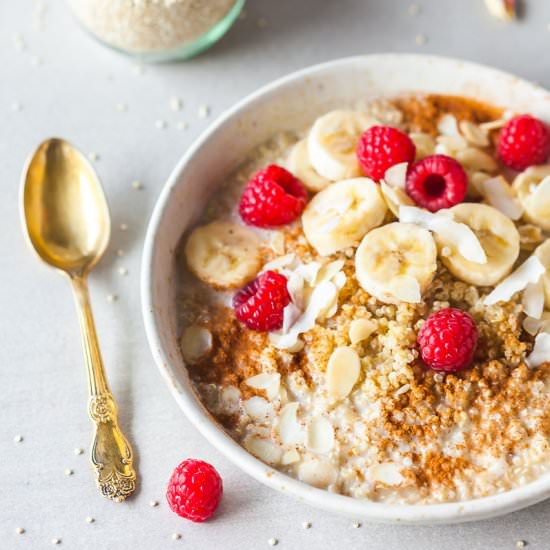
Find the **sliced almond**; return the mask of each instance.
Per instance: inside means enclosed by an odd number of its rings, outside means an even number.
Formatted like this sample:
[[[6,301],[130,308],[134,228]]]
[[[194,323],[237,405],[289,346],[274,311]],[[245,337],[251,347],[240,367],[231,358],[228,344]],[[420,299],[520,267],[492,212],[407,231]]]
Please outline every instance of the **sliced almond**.
[[[253,389],[265,391],[267,397],[271,400],[275,398],[278,395],[280,386],[280,373],[261,373],[245,380],[246,384]]]
[[[437,129],[440,134],[444,136],[460,136],[459,130],[456,117],[448,112],[440,117],[437,123]]]
[[[350,347],[339,347],[333,351],[328,361],[326,376],[327,385],[327,389],[330,396],[336,398],[344,398],[350,393],[354,385],[358,380],[361,368],[360,359],[356,351]]]
[[[208,329],[197,325],[192,325],[184,329],[180,341],[181,350],[184,360],[190,364],[195,363],[207,354],[212,348],[212,335]]]
[[[264,462],[268,464],[274,465],[279,463],[282,457],[282,449],[269,439],[263,438],[259,436],[250,436],[245,439],[243,443],[245,448],[252,454]]]
[[[325,416],[316,416],[311,419],[307,426],[306,435],[306,448],[312,452],[320,454],[326,454],[331,450],[334,444],[334,431],[331,423]]]
[[[222,405],[224,413],[229,414],[233,414],[238,412],[239,410],[241,394],[238,388],[234,386],[228,386],[223,388],[220,394],[221,400]]]
[[[291,449],[291,450],[285,452],[282,457],[281,459],[281,463],[282,465],[286,465],[295,464],[293,463],[299,462],[301,457],[299,452],[295,449]]]
[[[403,162],[392,166],[385,172],[383,180],[391,187],[395,188],[404,189],[405,186],[408,164],[407,162]]]
[[[375,320],[362,318],[360,319],[355,319],[351,321],[349,329],[349,337],[352,344],[356,344],[366,339],[377,329],[377,324]]]
[[[243,406],[247,414],[252,418],[256,420],[265,420],[269,418],[273,413],[273,409],[272,405],[268,401],[261,397],[257,396],[254,396],[243,402]]]
[[[434,154],[436,144],[434,138],[430,134],[418,132],[413,132],[409,134],[409,136],[415,145],[416,149],[416,160],[419,160],[428,156]]]
[[[285,445],[294,445],[303,443],[304,435],[302,428],[297,419],[297,414],[299,403],[293,402],[295,403],[288,403],[282,410],[280,414],[277,426],[277,430],[282,443]]]
[[[494,172],[499,168],[494,158],[490,155],[479,149],[472,147],[468,147],[462,150],[456,152],[456,159],[467,169],[475,171],[481,171],[490,173]]]
[[[489,140],[488,135],[486,130],[478,125],[470,121],[462,120],[459,124],[459,128],[462,134],[469,143],[475,146],[481,147],[485,147],[489,145]]]
[[[300,480],[315,487],[325,489],[336,482],[338,474],[336,468],[330,463],[316,459],[314,459],[301,463],[298,470],[298,476]]]

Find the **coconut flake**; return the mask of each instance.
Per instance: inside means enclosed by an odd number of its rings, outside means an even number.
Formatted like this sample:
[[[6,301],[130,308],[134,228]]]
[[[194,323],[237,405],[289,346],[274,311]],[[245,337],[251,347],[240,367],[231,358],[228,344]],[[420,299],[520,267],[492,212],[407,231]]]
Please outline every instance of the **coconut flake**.
[[[375,465],[369,468],[369,476],[371,480],[383,483],[387,485],[398,485],[404,481],[404,479],[399,470],[398,465],[392,462],[388,462]]]
[[[404,162],[392,166],[385,172],[383,180],[391,187],[394,188],[404,189],[405,185],[408,163]]]
[[[550,333],[542,332],[535,337],[535,341],[533,349],[530,355],[525,360],[526,364],[531,368],[537,367],[546,362],[550,361]]]
[[[294,272],[302,277],[310,286],[314,285],[317,279],[319,272],[322,267],[321,263],[317,262],[312,262],[305,264],[301,264],[297,266]]]
[[[328,453],[332,448],[334,444],[334,431],[331,422],[326,417],[320,416],[315,416],[309,422],[306,431],[306,445],[307,449],[314,453],[323,454]]]
[[[399,208],[399,221],[405,223],[412,223],[434,232],[453,244],[461,255],[467,260],[475,263],[484,264],[487,262],[487,257],[479,240],[473,231],[466,224],[457,222],[450,217],[450,212],[435,214],[417,207],[403,206]]]
[[[303,443],[304,438],[304,434],[300,425],[297,419],[297,414],[299,403],[294,402],[292,403],[288,403],[282,410],[279,417],[277,428],[281,442],[285,445],[294,445]]]
[[[414,206],[414,201],[408,196],[404,190],[398,187],[392,187],[382,180],[380,182],[380,189],[387,205],[393,214],[397,217],[399,216],[399,210],[401,206]]]
[[[548,207],[548,198],[550,195],[550,176],[546,176],[535,188],[528,198],[529,202],[533,205],[533,210],[537,210],[537,205],[545,209]]]
[[[271,440],[262,438],[259,436],[252,436],[245,439],[243,443],[246,449],[255,456],[266,463],[274,465],[280,462],[282,455],[282,449],[273,443]]]
[[[292,265],[296,260],[296,256],[293,252],[288,254],[277,258],[269,262],[264,265],[261,271],[262,273],[270,270],[274,271],[278,271],[282,269]]]
[[[523,207],[516,197],[510,184],[501,176],[487,179],[478,184],[478,189],[491,205],[511,219],[516,220],[520,219],[523,213]]]
[[[526,287],[522,299],[522,304],[523,310],[530,318],[539,319],[541,318],[543,312],[545,299],[544,288],[542,278],[541,278],[535,283],[529,283]]]
[[[272,400],[278,395],[280,386],[280,373],[261,373],[245,380],[246,384],[253,389],[265,391],[268,399]]]
[[[476,146],[485,147],[489,145],[489,141],[487,131],[476,124],[466,120],[462,120],[459,124],[459,128],[462,134],[469,143]]]
[[[341,271],[344,266],[345,262],[342,260],[337,260],[327,264],[323,266],[318,273],[317,277],[315,281],[315,285],[317,285],[324,281],[330,281]]]
[[[287,332],[279,331],[270,333],[269,337],[272,344],[279,349],[289,349],[297,344],[299,335],[308,331],[313,328],[318,317],[330,307],[337,296],[337,288],[332,282],[324,281],[315,287],[311,295],[306,309],[290,327]]]
[[[494,288],[492,292],[484,298],[484,305],[492,305],[498,302],[510,300],[515,293],[525,289],[529,283],[537,283],[546,270],[540,261],[536,256],[532,255],[513,272]]]

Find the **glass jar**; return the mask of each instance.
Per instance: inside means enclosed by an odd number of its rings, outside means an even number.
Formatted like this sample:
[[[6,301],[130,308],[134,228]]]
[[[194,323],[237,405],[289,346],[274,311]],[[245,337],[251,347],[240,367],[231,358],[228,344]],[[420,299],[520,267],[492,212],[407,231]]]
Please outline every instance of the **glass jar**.
[[[238,16],[246,0],[66,0],[76,17],[84,27],[103,43],[119,51],[136,56],[146,61],[164,61],[190,58],[214,44],[230,27]]]

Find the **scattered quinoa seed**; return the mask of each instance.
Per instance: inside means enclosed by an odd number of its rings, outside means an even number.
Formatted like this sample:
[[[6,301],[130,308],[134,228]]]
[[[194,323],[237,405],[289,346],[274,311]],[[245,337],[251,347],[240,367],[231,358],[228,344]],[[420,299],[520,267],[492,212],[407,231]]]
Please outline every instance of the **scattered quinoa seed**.
[[[177,125],[178,130],[186,130],[188,127],[188,123],[186,122],[178,122]]]
[[[516,547],[519,548],[523,548],[527,545],[526,541],[522,540],[518,540],[517,542],[516,540]]]
[[[85,451],[81,448],[75,448],[74,450],[74,454],[77,455],[82,455],[84,452]]]
[[[18,434],[19,435],[14,436],[14,442],[17,443],[21,443],[23,440],[23,436],[22,436]]]
[[[307,521],[305,521],[302,523],[302,527],[305,529],[310,529],[312,525],[311,522]]]
[[[361,527],[361,523],[359,522],[354,522],[352,525],[353,528],[357,528],[356,529]]]
[[[165,129],[167,125],[166,121],[165,121],[161,119],[155,121],[155,125],[157,129]]]
[[[94,161],[95,161],[99,160],[99,155],[95,152],[90,152],[88,155],[89,160]]]
[[[268,544],[271,546],[276,546],[278,543],[278,539],[271,537],[273,538],[268,539]]]
[[[89,516],[88,515],[85,519],[86,523],[91,524],[95,522],[95,519],[93,517]]]
[[[110,303],[112,303],[118,300],[118,295],[114,294],[108,294],[107,297],[107,301]]]
[[[124,112],[127,111],[127,104],[123,102],[120,102],[115,105],[116,110],[120,112]]]
[[[125,223],[121,223],[120,226],[119,225],[121,231],[127,231],[128,227],[129,226]]]
[[[64,472],[66,476],[72,476],[74,474],[74,470],[67,468]]]
[[[53,538],[51,541],[51,543],[54,545],[58,545],[62,543],[60,542],[62,542],[60,538]]]
[[[156,500],[151,500],[149,503],[150,506],[153,507],[157,507],[159,504],[160,503]]]
[[[143,183],[139,180],[134,180],[132,183],[132,188],[136,190],[142,190],[144,186],[143,187]]]
[[[198,114],[199,118],[204,118],[208,117],[210,113],[210,109],[208,105],[201,105],[200,107],[199,105]]]
[[[124,251],[122,249],[118,249],[117,252],[117,256],[120,257],[124,256]]]
[[[118,272],[121,276],[125,276],[128,275],[128,269],[124,267],[120,267],[118,270]]]
[[[173,533],[172,535],[172,539],[175,540],[180,540],[182,537],[183,536],[179,533]]]
[[[172,97],[169,102],[170,107],[172,111],[180,111],[183,105],[181,100],[177,97]]]
[[[16,534],[21,535],[25,533],[25,529],[21,527],[17,527],[15,530]]]

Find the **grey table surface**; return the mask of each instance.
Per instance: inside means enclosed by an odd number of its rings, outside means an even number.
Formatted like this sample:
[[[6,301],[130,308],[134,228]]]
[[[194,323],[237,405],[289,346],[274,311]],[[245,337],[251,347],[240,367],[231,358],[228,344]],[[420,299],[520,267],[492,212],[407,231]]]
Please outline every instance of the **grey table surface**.
[[[205,54],[187,63],[138,67],[135,62],[101,47],[74,24],[62,1],[0,0],[0,549],[49,548],[57,537],[64,549],[152,549],[169,547],[243,550],[265,548],[273,536],[282,550],[303,548],[440,549],[514,548],[520,538],[534,549],[550,548],[550,501],[499,519],[455,526],[413,527],[364,524],[354,529],[350,519],[328,515],[260,485],[223,458],[184,417],[162,381],[147,346],[140,311],[139,280],[140,258],[146,225],[158,193],[176,161],[210,121],[197,116],[201,104],[210,106],[210,120],[257,87],[292,70],[333,58],[371,52],[426,52],[459,57],[496,66],[550,87],[550,3],[545,0],[527,0],[524,16],[517,24],[505,25],[487,16],[482,0],[418,0],[421,12],[412,18],[407,0],[249,0],[245,15],[222,41]],[[42,139],[51,135],[66,136],[87,153],[97,152],[96,166],[109,196],[114,228],[110,250],[90,282],[97,324],[111,383],[120,405],[122,424],[135,445],[140,479],[138,494],[123,505],[110,502],[97,495],[87,458],[91,427],[86,412],[86,384],[77,323],[67,281],[40,265],[27,249],[20,228],[18,209],[19,178],[25,158]],[[165,485],[173,467],[187,456],[200,457],[216,465],[224,479],[226,492],[221,509],[213,522],[191,525],[170,512],[164,499]],[[168,102],[175,95],[185,102],[182,111],[173,113]],[[145,189],[136,192],[130,184],[141,179]],[[110,304],[106,296],[117,293],[119,300]],[[78,446],[87,449],[84,455],[73,454]],[[426,44],[417,44],[417,35],[425,35]],[[158,119],[167,122],[164,130],[156,127]],[[119,103],[127,104],[127,111],[116,110]],[[311,530],[302,528],[304,520],[312,523]],[[181,540],[172,541],[172,533],[181,533]],[[177,129],[180,122],[188,123],[187,130]],[[27,531],[17,536],[17,526]]]

